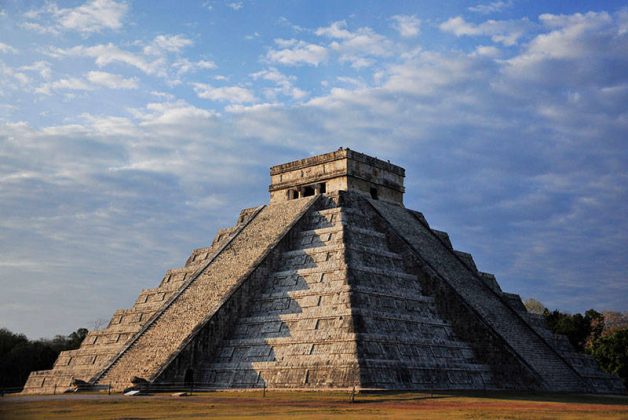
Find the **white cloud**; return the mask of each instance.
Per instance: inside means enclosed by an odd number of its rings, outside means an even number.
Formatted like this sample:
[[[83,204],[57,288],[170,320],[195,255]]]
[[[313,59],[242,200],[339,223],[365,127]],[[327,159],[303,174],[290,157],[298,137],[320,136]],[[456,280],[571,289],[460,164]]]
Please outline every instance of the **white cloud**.
[[[85,78],[79,78],[73,77],[61,79],[52,82],[44,83],[35,90],[36,94],[50,95],[55,91],[90,91],[100,87],[104,87],[112,89],[137,89],[138,85],[135,78],[126,79],[119,75],[100,71],[91,71],[85,74]]]
[[[488,14],[500,12],[509,8],[512,7],[513,3],[512,0],[507,1],[503,1],[499,0],[500,1],[494,1],[490,3],[486,4],[478,4],[474,6],[470,6],[468,9],[469,11],[481,14]]]
[[[195,62],[191,61],[186,58],[180,58],[173,63],[172,66],[176,71],[178,76],[180,75],[201,70],[212,70],[217,68],[217,65],[213,61],[209,60],[200,60]]]
[[[438,26],[443,31],[451,33],[457,36],[472,36],[483,35],[486,33],[479,26],[471,23],[466,22],[461,16],[457,16],[449,19]]]
[[[151,91],[150,94],[158,98],[169,101],[173,101],[175,100],[175,96],[170,93],[158,91]]]
[[[92,0],[76,8],[63,9],[59,9],[55,14],[60,25],[67,30],[75,30],[81,32],[99,32],[104,29],[109,29],[116,30],[121,28],[122,24],[122,20],[126,13],[128,8],[127,4],[118,2],[111,0]]]
[[[612,16],[605,12],[596,13],[590,12],[585,14],[578,13],[566,16],[545,14],[540,16],[540,20],[549,31],[541,33],[534,37],[520,54],[509,60],[506,69],[509,75],[522,79],[544,80],[546,84],[564,83],[568,80],[578,80],[582,83],[600,83],[606,77],[612,76],[616,79],[620,77],[616,70],[628,61],[628,33],[621,33],[617,28],[621,25],[618,14]],[[592,63],[608,63],[598,69]]]
[[[23,13],[22,17],[29,19],[37,19],[45,10],[45,8],[42,8],[38,9],[31,9]]]
[[[133,115],[139,122],[138,126],[142,129],[149,128],[161,132],[163,137],[171,134],[176,137],[180,135],[180,130],[184,127],[189,127],[190,131],[188,139],[203,139],[203,131],[206,130],[211,119],[217,115],[214,112],[193,106],[181,100],[148,103],[144,108],[130,110]],[[170,144],[169,149],[174,147]]]
[[[227,7],[231,8],[231,9],[236,11],[241,9],[245,6],[243,6],[243,2],[232,2],[227,4]]]
[[[185,47],[193,45],[193,41],[181,34],[176,35],[158,35],[148,43],[139,41],[135,42],[135,46],[142,47],[141,51],[136,52],[123,49],[112,43],[89,46],[80,45],[70,48],[52,48],[47,51],[48,55],[57,58],[73,56],[88,57],[93,58],[97,66],[104,67],[114,64],[121,63],[134,67],[146,74],[167,79],[167,83],[171,85],[177,85],[183,82],[178,78],[184,74],[201,70],[207,70],[216,68],[216,64],[209,60],[203,60],[193,61],[179,55]]]
[[[393,22],[393,28],[398,31],[401,36],[407,38],[416,37],[420,32],[421,22],[422,21],[415,16],[401,15],[396,15],[391,18]]]
[[[199,98],[208,99],[214,101],[234,103],[251,103],[256,101],[255,97],[249,89],[238,86],[215,87],[208,84],[198,83],[193,83],[192,85]]]
[[[200,60],[194,63],[193,63],[196,68],[201,69],[205,69],[209,70],[217,68],[217,66],[213,61],[209,60]]]
[[[30,78],[24,73],[11,67],[6,65],[0,61],[0,75],[2,76],[0,79],[0,85],[6,89],[16,89],[15,82],[16,82],[22,87],[27,86],[30,82]]]
[[[501,52],[497,47],[493,46],[490,46],[478,45],[472,54],[473,55],[489,57],[498,57],[501,53]]]
[[[305,64],[316,66],[327,60],[327,49],[319,45],[308,43],[304,41],[278,39],[274,40],[280,49],[270,49],[266,56],[269,61],[290,66]]]
[[[290,83],[290,80],[294,80],[295,76],[289,77],[273,68],[257,72],[250,75],[255,79],[262,79],[271,81],[275,82],[279,84],[286,83]]]
[[[515,45],[531,26],[530,22],[526,19],[507,21],[503,21],[489,20],[480,24],[476,24],[465,21],[463,17],[458,16],[449,19],[439,25],[440,30],[451,33],[458,37],[463,36],[485,36],[490,37],[493,42],[501,43],[507,46]]]
[[[368,88],[368,84],[361,80],[349,77],[345,77],[341,76],[336,78],[338,81],[353,88],[362,89]]]
[[[164,75],[163,63],[163,59],[156,59],[149,63],[145,58],[138,54],[123,50],[111,43],[87,47],[85,46],[78,46],[67,49],[51,49],[50,54],[55,57],[70,56],[81,56],[94,58],[96,63],[99,67],[103,67],[113,63],[123,63],[134,67],[147,74],[153,75],[156,74]]]
[[[385,37],[375,32],[370,28],[366,27],[360,28],[354,32],[348,31],[346,21],[337,21],[326,27],[318,28],[315,32],[316,35],[323,36],[334,39],[330,44],[330,48],[338,52],[340,61],[343,62],[349,62],[353,67],[358,68],[367,67],[373,64],[373,57],[385,57],[394,54],[394,45]]]
[[[88,127],[90,132],[96,135],[115,136],[123,136],[127,138],[134,138],[138,139],[142,137],[141,131],[133,121],[126,117],[104,116],[95,116],[88,114],[82,114],[81,117]]]
[[[34,22],[22,22],[18,24],[21,28],[36,32],[43,34],[48,34],[55,35],[59,34],[59,30],[58,30],[53,26],[45,25]]]
[[[87,73],[87,80],[96,85],[107,87],[113,89],[137,89],[138,86],[137,79],[133,78],[123,78],[122,76],[110,73],[99,71],[91,71]]]
[[[101,32],[106,29],[113,30],[119,30],[122,26],[122,22],[128,10],[128,5],[123,2],[117,2],[113,0],[90,0],[79,6],[72,8],[60,8],[54,3],[48,3],[40,9],[31,10],[23,14],[25,18],[33,20],[41,20],[38,22],[25,22],[20,25],[24,28],[44,33],[50,33],[55,34],[61,31],[76,31],[85,34]]]
[[[193,45],[193,41],[180,34],[175,35],[157,35],[150,44],[144,48],[144,54],[149,55],[161,55],[167,52],[175,53],[179,52],[185,47]]]
[[[255,80],[261,79],[272,82],[276,85],[276,87],[264,90],[265,95],[269,100],[273,100],[280,94],[296,100],[304,98],[308,93],[294,86],[293,83],[297,78],[293,76],[288,76],[280,72],[275,67],[251,74],[251,77]]]
[[[279,24],[288,28],[297,33],[307,31],[307,29],[301,26],[292,23],[290,20],[283,16],[279,17],[278,22]]]
[[[50,79],[51,75],[51,66],[49,62],[43,61],[38,61],[29,65],[18,67],[22,71],[28,71],[37,72],[41,78],[46,79]]]
[[[344,39],[350,39],[354,36],[351,32],[346,29],[346,21],[336,21],[331,24],[327,27],[319,27],[315,32],[316,35],[321,36],[326,36],[331,38]]]
[[[92,316],[95,305],[103,305],[104,316],[129,298],[127,278],[137,278],[137,288],[153,286],[166,267],[185,260],[187,250],[212,241],[208,226],[228,226],[239,209],[267,201],[264,178],[270,165],[336,149],[341,144],[407,167],[405,205],[424,211],[432,224],[451,230],[454,241],[473,253],[481,269],[496,271],[505,290],[544,294],[548,304],[580,298],[579,306],[626,307],[625,255],[628,220],[622,210],[627,202],[626,148],[628,84],[627,44],[619,15],[544,16],[525,42],[507,49],[483,40],[472,53],[443,49],[437,52],[421,49],[394,55],[393,62],[364,53],[363,58],[378,63],[376,86],[367,71],[351,79],[335,72],[321,76],[344,86],[304,102],[292,101],[289,89],[297,84],[295,77],[272,67],[250,74],[256,88],[231,82],[232,86],[191,85],[200,94],[217,101],[236,102],[226,110],[240,110],[225,116],[175,99],[170,93],[152,92],[155,102],[128,112],[122,108],[111,115],[70,115],[64,125],[33,128],[24,123],[0,124],[0,184],[1,278],[38,278],[42,285],[63,283],[62,290],[77,290],[66,308],[73,314],[79,313],[71,305],[87,301],[83,316]],[[23,255],[39,255],[51,275],[49,279],[9,267],[30,260]],[[132,59],[107,48],[88,57],[108,56],[102,63],[128,63]],[[328,34],[339,46],[357,33],[338,25]],[[22,292],[25,284],[2,286],[4,301]],[[154,62],[141,54],[142,44],[134,67],[149,66]],[[247,106],[268,93],[278,102]],[[275,44],[275,50],[294,48],[299,40]],[[0,83],[21,86],[14,75],[3,76]],[[604,287],[587,288],[591,278],[604,279]],[[63,297],[47,292],[44,305]],[[101,261],[102,273],[92,274],[95,259]],[[12,319],[27,319],[32,305],[16,316]],[[25,77],[37,77],[25,70],[8,69]],[[159,66],[170,70],[173,64],[164,60]],[[64,261],[66,270],[49,262]],[[189,65],[180,56],[179,69]],[[70,317],[74,329],[79,315]],[[586,288],[587,296],[573,291]],[[135,272],[139,259],[146,262]],[[493,60],[500,53],[508,58]],[[86,283],[90,290],[78,291]]]
[[[10,53],[15,54],[18,52],[17,49],[14,48],[4,43],[0,42],[0,53]]]
[[[47,83],[35,89],[35,93],[47,95],[51,95],[52,91],[67,90],[82,91],[93,90],[93,86],[92,86],[83,79],[75,78],[69,78],[65,79],[60,79],[53,82]]]

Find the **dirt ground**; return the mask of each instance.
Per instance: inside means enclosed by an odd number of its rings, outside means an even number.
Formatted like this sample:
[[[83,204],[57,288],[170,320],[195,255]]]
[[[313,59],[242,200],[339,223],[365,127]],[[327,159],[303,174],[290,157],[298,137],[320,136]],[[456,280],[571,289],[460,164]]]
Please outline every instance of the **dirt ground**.
[[[427,394],[402,392],[393,393],[357,394],[353,403],[349,392],[299,392],[269,391],[264,398],[261,391],[196,393],[190,396],[176,397],[166,393],[131,397],[91,393],[50,396],[27,396],[11,395],[0,398],[0,419],[168,419],[221,417],[226,418],[243,418],[260,417],[302,419],[356,418],[447,419],[482,419],[489,418],[512,419],[628,419],[628,396],[602,396],[545,394],[483,393],[474,394],[468,393]]]

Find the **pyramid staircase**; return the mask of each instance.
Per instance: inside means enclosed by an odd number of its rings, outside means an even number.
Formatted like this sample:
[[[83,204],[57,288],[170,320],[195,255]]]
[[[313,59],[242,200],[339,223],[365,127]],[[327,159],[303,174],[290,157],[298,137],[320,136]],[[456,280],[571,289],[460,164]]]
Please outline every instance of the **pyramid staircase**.
[[[340,206],[341,197],[337,195],[321,201],[318,207],[310,209],[281,247],[266,277],[260,281],[254,298],[234,322],[232,327],[213,352],[189,358],[187,380],[197,388],[239,388],[256,387],[285,388],[342,388],[473,389],[493,387],[490,366],[476,362],[473,349],[455,336],[450,324],[439,316],[433,298],[422,293],[418,277],[406,269],[403,257],[390,249],[386,233],[375,229],[370,216],[355,206]],[[154,384],[168,385],[177,379],[177,374],[166,374]]]

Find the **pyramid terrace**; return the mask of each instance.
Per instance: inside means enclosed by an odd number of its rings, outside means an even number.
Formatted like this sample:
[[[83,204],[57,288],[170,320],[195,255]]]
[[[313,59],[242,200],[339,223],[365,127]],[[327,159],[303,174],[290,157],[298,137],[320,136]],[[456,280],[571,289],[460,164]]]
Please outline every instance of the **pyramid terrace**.
[[[62,352],[51,370],[31,372],[24,393],[50,393],[74,390],[125,389],[133,388],[160,390],[257,388],[306,389],[469,390],[518,390],[611,393],[625,392],[620,379],[601,371],[590,356],[575,352],[566,337],[550,333],[541,317],[527,312],[519,296],[502,290],[494,275],[479,270],[470,254],[454,249],[447,233],[432,228],[420,212],[403,207],[405,169],[398,166],[346,149],[271,167],[270,203],[242,210],[233,226],[220,230],[211,243],[194,251],[182,266],[167,271],[155,287],[141,291],[132,307],[116,310],[105,329],[90,331],[79,349]]]

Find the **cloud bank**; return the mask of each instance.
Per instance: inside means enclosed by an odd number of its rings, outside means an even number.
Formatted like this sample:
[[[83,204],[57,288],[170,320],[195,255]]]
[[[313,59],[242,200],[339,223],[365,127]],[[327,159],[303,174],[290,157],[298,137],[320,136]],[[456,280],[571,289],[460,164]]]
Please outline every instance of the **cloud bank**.
[[[2,63],[4,105],[0,128],[0,280],[3,293],[0,318],[10,320],[12,328],[35,336],[72,330],[130,303],[139,289],[155,286],[166,269],[183,262],[192,248],[208,245],[217,228],[232,225],[239,209],[267,202],[268,166],[345,146],[397,163],[407,169],[406,206],[424,212],[433,226],[450,232],[455,248],[472,252],[481,270],[495,272],[504,289],[539,298],[548,305],[568,310],[625,309],[628,232],[628,150],[624,133],[628,132],[628,11],[538,15],[508,20],[478,20],[452,15],[428,25],[411,13],[386,16],[379,30],[347,20],[332,20],[292,34],[273,36],[258,49],[254,66],[218,74],[229,62],[193,53],[196,43],[192,34],[156,34],[124,43],[102,40],[40,47],[43,56],[26,63]],[[93,18],[82,9],[53,9],[47,9],[60,27],[90,35],[76,26]],[[40,101],[62,101],[68,110],[48,108],[31,120],[18,118],[23,95],[31,95],[35,108]],[[117,16],[92,25],[100,31],[119,31],[130,10],[126,3],[90,2],[83,6],[117,6]],[[462,46],[456,48],[430,48],[423,43],[431,30]],[[24,47],[7,43],[1,50],[15,61]],[[496,2],[492,10],[475,7],[478,15],[507,9],[505,2]],[[84,59],[75,71],[64,70],[64,64]],[[34,11],[25,21],[45,19]],[[226,11],[246,13],[249,6]]]

